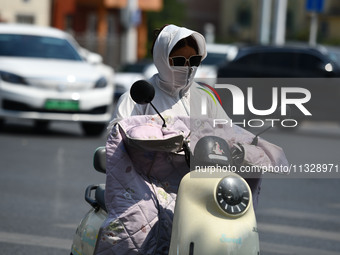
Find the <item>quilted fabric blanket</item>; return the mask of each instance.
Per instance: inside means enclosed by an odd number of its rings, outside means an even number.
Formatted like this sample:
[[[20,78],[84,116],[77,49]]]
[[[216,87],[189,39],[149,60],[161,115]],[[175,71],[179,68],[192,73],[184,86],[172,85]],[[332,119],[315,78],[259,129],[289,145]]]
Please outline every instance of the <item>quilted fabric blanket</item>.
[[[103,224],[99,234],[95,254],[117,254],[121,255],[128,254],[167,254],[170,244],[171,228],[176,197],[180,181],[189,170],[183,154],[177,152],[182,146],[184,139],[190,136],[193,147],[199,138],[205,135],[216,135],[226,139],[231,146],[235,143],[249,144],[254,135],[237,127],[220,126],[212,128],[210,121],[195,122],[195,127],[190,128],[190,117],[165,117],[167,126],[162,129],[162,120],[156,116],[134,116],[121,121],[112,128],[106,144],[107,158],[105,203],[108,211],[108,216]],[[263,164],[283,164],[287,163],[281,148],[260,139],[259,146],[246,146],[246,161]],[[258,180],[251,184],[255,199],[259,191],[260,181]]]

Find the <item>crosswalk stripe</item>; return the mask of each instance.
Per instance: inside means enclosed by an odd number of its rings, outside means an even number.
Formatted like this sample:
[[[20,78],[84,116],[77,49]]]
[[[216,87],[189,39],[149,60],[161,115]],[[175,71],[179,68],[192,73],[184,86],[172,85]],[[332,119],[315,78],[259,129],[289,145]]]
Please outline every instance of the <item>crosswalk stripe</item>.
[[[325,222],[340,223],[340,217],[339,217],[335,215],[327,215],[319,213],[314,213],[297,211],[281,209],[277,208],[273,208],[265,210],[258,212],[258,215],[269,216],[276,216],[282,218],[292,219],[296,219],[311,220],[321,222]]]
[[[294,254],[305,255],[317,254],[328,255],[339,255],[339,253],[338,252],[322,250],[318,249],[302,247],[298,246],[280,244],[276,244],[265,242],[260,242],[260,251],[267,254],[286,255],[296,255]]]
[[[327,231],[315,229],[289,226],[276,224],[258,223],[258,227],[259,231],[269,232],[279,234],[286,234],[292,236],[301,236],[311,238],[315,238],[319,239],[332,241],[336,241],[340,242],[340,233],[338,232]]]
[[[0,232],[0,242],[10,243],[15,244],[36,246],[53,248],[69,250],[71,249],[72,241],[68,239],[66,239],[51,237],[42,236],[16,233],[4,232]]]

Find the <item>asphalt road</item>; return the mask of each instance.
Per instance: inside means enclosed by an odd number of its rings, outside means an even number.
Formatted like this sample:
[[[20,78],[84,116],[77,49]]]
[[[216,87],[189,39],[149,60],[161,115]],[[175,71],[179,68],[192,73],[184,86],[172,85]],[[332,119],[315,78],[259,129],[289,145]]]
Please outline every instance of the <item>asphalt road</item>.
[[[332,174],[326,173],[316,177],[312,171],[307,172],[297,177],[281,178],[269,174],[263,181],[259,206],[257,213],[258,225],[262,254],[290,254],[331,255],[340,254],[340,199],[339,195],[340,189],[340,168],[338,174],[333,167]],[[340,125],[336,123],[306,123],[295,132],[289,133],[270,132],[263,135],[266,139],[281,146],[284,150],[290,163],[294,165],[329,164],[340,165],[340,155],[339,151],[340,141]]]
[[[73,236],[77,225],[85,213],[89,208],[84,199],[84,191],[88,184],[105,183],[105,176],[92,169],[92,159],[93,153],[96,148],[105,144],[105,134],[99,138],[87,138],[82,136],[79,126],[75,124],[68,124],[58,123],[52,126],[51,130],[42,135],[38,133],[29,124],[25,125],[8,125],[0,134],[1,181],[0,230],[0,254],[69,254]]]
[[[54,123],[51,130],[42,134],[37,133],[29,124],[21,125],[15,123],[6,126],[0,133],[1,193],[0,214],[0,254],[69,254],[73,235],[77,225],[89,207],[84,200],[84,190],[88,184],[105,182],[105,176],[92,170],[92,156],[95,148],[105,144],[106,136],[95,138],[88,138],[81,135],[80,128],[75,124]],[[279,178],[275,175],[267,175],[263,182],[257,215],[262,254],[286,254],[333,255],[340,253],[340,190],[339,179],[325,175],[321,178],[314,178],[310,173],[298,178]],[[277,130],[272,130],[262,136],[268,140],[283,147],[290,163],[297,165],[314,163],[340,164],[339,154],[340,142],[340,126],[332,123],[308,123],[295,132],[282,133]]]

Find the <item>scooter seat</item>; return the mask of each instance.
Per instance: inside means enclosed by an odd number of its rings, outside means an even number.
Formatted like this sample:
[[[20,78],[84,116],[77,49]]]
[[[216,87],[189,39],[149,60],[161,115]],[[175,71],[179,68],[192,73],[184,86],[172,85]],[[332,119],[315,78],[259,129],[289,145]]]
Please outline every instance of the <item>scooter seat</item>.
[[[97,202],[100,207],[101,208],[105,211],[107,212],[107,210],[105,204],[105,191],[106,185],[104,184],[99,184],[97,188],[96,189],[95,194],[95,198]]]

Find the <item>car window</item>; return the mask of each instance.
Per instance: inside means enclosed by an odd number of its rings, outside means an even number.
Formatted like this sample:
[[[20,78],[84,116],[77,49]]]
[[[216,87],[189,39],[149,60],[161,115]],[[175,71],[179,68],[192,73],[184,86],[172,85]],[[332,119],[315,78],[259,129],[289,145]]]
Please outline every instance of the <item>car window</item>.
[[[145,69],[149,64],[140,62],[136,62],[136,63],[127,64],[123,66],[120,70],[120,72],[137,73],[143,73]]]
[[[251,53],[239,58],[229,67],[233,69],[232,72],[235,77],[294,77],[296,74],[296,70],[297,54],[294,52],[273,52],[270,51],[266,52],[261,52]]]
[[[242,54],[234,60],[230,62],[226,65],[226,69],[221,67],[218,71],[218,76],[221,77],[258,77],[259,69],[259,54],[257,53],[249,53],[251,54],[242,56]]]
[[[338,51],[330,51],[329,54],[330,57],[332,61],[333,61],[338,65],[340,65],[340,52]]]
[[[82,61],[82,59],[78,53],[75,49],[67,40],[59,38],[39,36],[28,35],[14,34],[0,34],[0,56],[20,57],[35,58],[63,59],[68,60]]]
[[[322,73],[324,67],[326,63],[324,63],[324,61],[318,57],[310,54],[301,53],[299,56],[298,66],[299,70],[303,70],[302,71],[316,74],[318,73]]]
[[[223,63],[227,60],[227,54],[215,53],[210,53],[208,52],[207,56],[202,62],[203,65],[219,65]]]
[[[254,54],[251,54],[241,57],[233,62],[235,63],[235,64],[247,66],[256,65],[258,65],[260,60],[260,54],[256,53],[252,53]]]
[[[277,68],[294,69],[296,66],[296,53],[278,52],[265,52],[260,55],[261,62],[263,67],[270,68]]]

